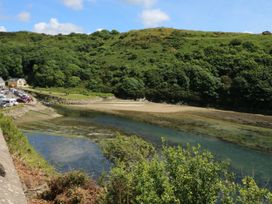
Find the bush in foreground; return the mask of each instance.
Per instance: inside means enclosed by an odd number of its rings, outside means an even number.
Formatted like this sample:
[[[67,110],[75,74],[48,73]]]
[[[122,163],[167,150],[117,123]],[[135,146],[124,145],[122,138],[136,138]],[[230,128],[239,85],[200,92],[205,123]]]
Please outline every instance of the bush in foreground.
[[[78,171],[73,171],[75,172],[70,172],[56,178],[49,182],[49,190],[42,194],[41,198],[48,201],[52,201],[55,203],[76,204],[78,203],[87,204],[95,203],[97,198],[101,193],[101,188],[98,187],[87,175],[83,173]]]
[[[257,186],[253,178],[248,177],[244,178],[240,184],[234,182],[234,175],[228,171],[228,164],[216,161],[213,155],[207,151],[200,151],[200,147],[189,147],[185,148],[179,147],[170,147],[164,146],[162,152],[151,157],[141,157],[139,161],[134,161],[123,160],[123,162],[118,162],[115,167],[111,170],[108,182],[106,185],[107,189],[107,193],[102,202],[116,204],[140,203],[149,204],[165,204],[184,203],[188,204],[213,203],[226,203],[230,204],[239,203],[243,204],[248,203],[256,204],[261,203],[272,203],[272,194],[268,190]],[[111,142],[114,157],[118,157],[119,154],[115,152],[115,147],[125,145],[127,149],[133,148],[133,144],[126,144],[125,139],[119,136],[118,143]],[[139,153],[138,149],[130,149],[127,154],[134,150]],[[141,140],[140,137],[134,140]]]

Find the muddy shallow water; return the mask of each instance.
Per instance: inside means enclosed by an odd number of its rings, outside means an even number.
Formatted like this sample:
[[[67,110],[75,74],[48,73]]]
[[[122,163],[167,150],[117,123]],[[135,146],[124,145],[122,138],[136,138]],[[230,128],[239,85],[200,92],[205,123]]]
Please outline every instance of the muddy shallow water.
[[[161,144],[161,137],[165,138],[169,144],[174,145],[180,144],[184,145],[188,143],[192,145],[200,144],[204,148],[215,154],[218,159],[230,161],[232,169],[240,176],[250,175],[255,177],[262,186],[267,186],[272,187],[272,154],[258,151],[250,149],[216,139],[168,128],[161,127],[107,114],[80,110],[71,110],[59,107],[58,112],[65,116],[47,121],[39,121],[29,124],[22,124],[21,127],[25,132],[28,137],[30,142],[34,147],[39,152],[52,164],[60,171],[67,171],[73,169],[79,169],[83,170],[97,178],[103,171],[109,171],[110,164],[103,155],[96,141],[102,138],[112,137],[117,130],[127,134],[135,134],[158,146]]]

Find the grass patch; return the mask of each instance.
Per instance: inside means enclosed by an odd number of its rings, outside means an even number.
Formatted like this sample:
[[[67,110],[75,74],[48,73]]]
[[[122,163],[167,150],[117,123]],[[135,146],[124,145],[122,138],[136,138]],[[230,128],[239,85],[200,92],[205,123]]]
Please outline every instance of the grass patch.
[[[268,152],[272,152],[272,130],[270,126],[270,120],[265,118],[261,119],[252,114],[248,115],[241,114],[238,119],[238,112],[221,112],[222,115],[217,114],[216,117],[209,112],[188,111],[171,113],[159,113],[145,112],[145,113],[134,111],[117,111],[113,110],[109,111],[105,110],[98,110],[105,113],[132,119],[138,121],[158,125],[164,127],[172,128],[187,132],[216,138],[243,146],[262,151]],[[70,110],[74,110],[87,111],[86,108],[64,106]],[[249,121],[245,121],[251,116],[253,118]]]
[[[11,118],[4,116],[1,112],[0,114],[0,126],[8,146],[11,154],[15,155],[22,159],[25,163],[31,167],[36,168],[42,169],[45,173],[50,174],[56,173],[52,166],[50,166],[46,160],[44,160],[42,156],[38,154],[30,144],[27,139],[17,128],[13,122]]]
[[[161,113],[150,113],[140,114],[136,112],[131,112],[125,111],[121,113],[121,114],[127,117],[133,118],[133,119],[154,124],[157,124],[161,126],[173,128],[189,132],[218,138],[228,142],[234,143],[254,149],[268,152],[272,152],[272,129],[251,124],[244,124],[232,121],[229,121],[218,118],[211,118],[203,114],[200,116],[196,114],[188,112],[163,114]]]
[[[32,92],[40,93],[46,95],[58,97],[63,99],[74,100],[86,100],[93,99],[97,97],[105,98],[114,96],[110,93],[102,93],[92,92],[84,88],[73,88],[53,87],[51,88],[41,88],[29,89],[31,88],[25,89]]]

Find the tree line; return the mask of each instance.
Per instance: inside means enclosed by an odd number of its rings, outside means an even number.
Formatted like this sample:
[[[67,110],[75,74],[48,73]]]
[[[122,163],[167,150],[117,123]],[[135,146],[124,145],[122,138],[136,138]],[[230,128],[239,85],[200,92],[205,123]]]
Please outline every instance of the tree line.
[[[232,108],[238,107],[251,111],[257,110],[269,112],[272,106],[272,38],[268,35],[260,35],[229,33],[187,31],[162,28],[119,33],[116,29],[111,31],[105,30],[93,33],[89,35],[83,34],[58,35],[54,36],[26,32],[6,33],[0,33],[0,75],[5,79],[12,77],[25,77],[30,84],[35,87],[83,87],[96,92],[105,92],[114,93],[117,97],[135,99],[144,97],[154,102],[185,103],[203,105],[222,106]]]

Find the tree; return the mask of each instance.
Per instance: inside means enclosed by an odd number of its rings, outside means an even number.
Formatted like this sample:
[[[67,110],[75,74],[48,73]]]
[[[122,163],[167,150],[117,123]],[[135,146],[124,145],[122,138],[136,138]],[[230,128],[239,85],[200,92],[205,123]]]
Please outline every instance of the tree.
[[[135,99],[144,97],[144,84],[142,80],[141,79],[137,79],[133,77],[127,77],[126,79],[125,77],[117,87],[116,94],[119,96],[126,98],[133,98]]]
[[[186,73],[190,80],[190,90],[195,92],[202,96],[204,100],[208,100],[210,101],[216,99],[218,96],[218,89],[220,85],[220,84],[219,80],[203,69],[202,69],[198,66],[194,66],[190,67],[187,67],[186,69]]]
[[[68,78],[66,85],[68,87],[75,87],[79,85],[81,80],[80,79],[80,78],[76,76],[72,76]]]

